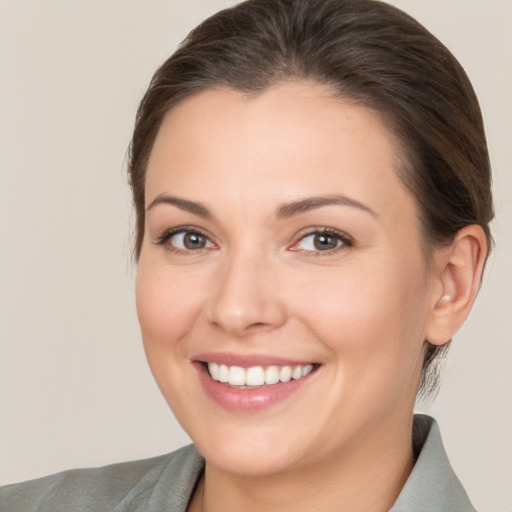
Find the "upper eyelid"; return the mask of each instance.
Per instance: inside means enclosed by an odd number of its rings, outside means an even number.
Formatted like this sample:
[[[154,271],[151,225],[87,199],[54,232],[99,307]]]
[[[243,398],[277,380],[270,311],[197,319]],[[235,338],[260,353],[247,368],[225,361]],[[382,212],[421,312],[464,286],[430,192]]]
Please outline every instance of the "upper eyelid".
[[[295,240],[289,247],[288,250],[292,250],[294,252],[301,252],[305,254],[309,253],[318,256],[326,256],[335,252],[355,246],[353,237],[342,231],[334,228],[330,228],[325,226],[326,227],[311,227],[304,230],[296,235]],[[323,251],[318,250],[296,249],[292,248],[296,246],[303,240],[308,237],[317,234],[325,234],[337,237],[342,243],[341,245],[335,248]]]
[[[211,243],[216,244],[213,241],[211,236],[203,229],[191,226],[178,226],[178,227],[165,230],[161,234],[156,237],[155,242],[157,244],[162,244],[164,243],[174,236],[180,233],[196,233],[208,239]]]
[[[296,236],[297,242],[304,238],[316,234],[330,234],[353,243],[353,237],[347,233],[341,230],[333,228],[327,227],[316,226],[314,227],[306,228],[300,231]]]
[[[291,246],[295,245],[305,238],[317,234],[326,234],[336,236],[344,242],[344,245],[353,245],[354,241],[352,237],[345,232],[335,228],[324,226],[310,226],[301,230],[293,236],[294,241],[292,242]],[[177,234],[186,232],[199,234],[207,238],[213,245],[218,245],[212,238],[212,236],[204,229],[194,226],[177,226],[177,227],[164,230],[162,234],[156,237],[154,242],[158,245],[164,243]]]

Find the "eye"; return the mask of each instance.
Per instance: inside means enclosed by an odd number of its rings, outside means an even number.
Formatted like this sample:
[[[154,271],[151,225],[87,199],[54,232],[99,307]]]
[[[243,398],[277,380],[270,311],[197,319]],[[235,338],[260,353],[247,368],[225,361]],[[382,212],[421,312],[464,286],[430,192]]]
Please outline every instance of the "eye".
[[[214,248],[215,246],[209,239],[207,235],[199,231],[186,229],[180,229],[166,232],[157,240],[157,244],[161,245],[165,244],[171,247],[171,249],[181,251],[195,251],[203,249]]]
[[[209,242],[207,238],[203,235],[199,233],[193,232],[179,232],[170,237],[169,242],[175,247],[181,249],[193,250],[202,249],[206,247]]]
[[[292,247],[292,250],[297,250],[309,252],[317,252],[315,253],[323,252],[327,253],[341,248],[345,246],[352,246],[352,242],[348,236],[338,232],[330,230],[323,231],[319,231],[311,232],[301,237],[299,241]]]

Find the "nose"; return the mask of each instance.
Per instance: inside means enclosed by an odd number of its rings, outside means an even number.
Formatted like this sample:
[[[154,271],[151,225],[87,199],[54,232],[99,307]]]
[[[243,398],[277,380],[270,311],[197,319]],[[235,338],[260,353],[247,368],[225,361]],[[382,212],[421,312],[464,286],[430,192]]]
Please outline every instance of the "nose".
[[[218,328],[233,336],[240,338],[245,337],[256,332],[277,329],[286,322],[286,306],[280,298],[279,282],[270,262],[265,261],[261,256],[244,253],[232,258],[228,258],[219,269],[215,280],[216,288],[211,297],[209,308],[209,320]]]

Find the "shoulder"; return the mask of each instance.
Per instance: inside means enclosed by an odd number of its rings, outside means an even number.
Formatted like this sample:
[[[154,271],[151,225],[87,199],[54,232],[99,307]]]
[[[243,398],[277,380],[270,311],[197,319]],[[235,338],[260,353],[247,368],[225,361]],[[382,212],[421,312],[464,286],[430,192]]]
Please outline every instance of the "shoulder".
[[[142,510],[158,510],[164,504],[168,505],[173,500],[180,504],[186,503],[202,470],[204,462],[194,446],[190,445],[169,454],[148,459],[121,463],[98,468],[76,469],[22,483],[9,485],[0,488],[0,511],[5,512],[83,512],[105,510],[114,510],[118,512]]]

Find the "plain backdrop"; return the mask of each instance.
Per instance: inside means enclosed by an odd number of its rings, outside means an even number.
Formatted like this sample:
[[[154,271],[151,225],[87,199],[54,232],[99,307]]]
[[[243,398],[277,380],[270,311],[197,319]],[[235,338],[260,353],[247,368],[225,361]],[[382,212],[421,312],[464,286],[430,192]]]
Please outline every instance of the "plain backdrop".
[[[124,166],[136,108],[154,70],[198,22],[208,15],[233,3],[228,0],[75,0],[0,0],[0,484],[23,480],[73,467],[98,465],[155,455],[172,450],[189,441],[171,415],[146,366],[135,310],[133,292],[136,267],[130,260],[132,213]],[[439,37],[462,62],[479,96],[486,124],[494,173],[497,219],[494,225],[496,245],[481,292],[469,321],[453,342],[440,395],[431,407],[421,406],[438,419],[452,464],[478,509],[488,512],[512,511],[512,271],[512,153],[511,148],[512,84],[512,4],[511,0],[397,0],[392,2],[417,18]]]

